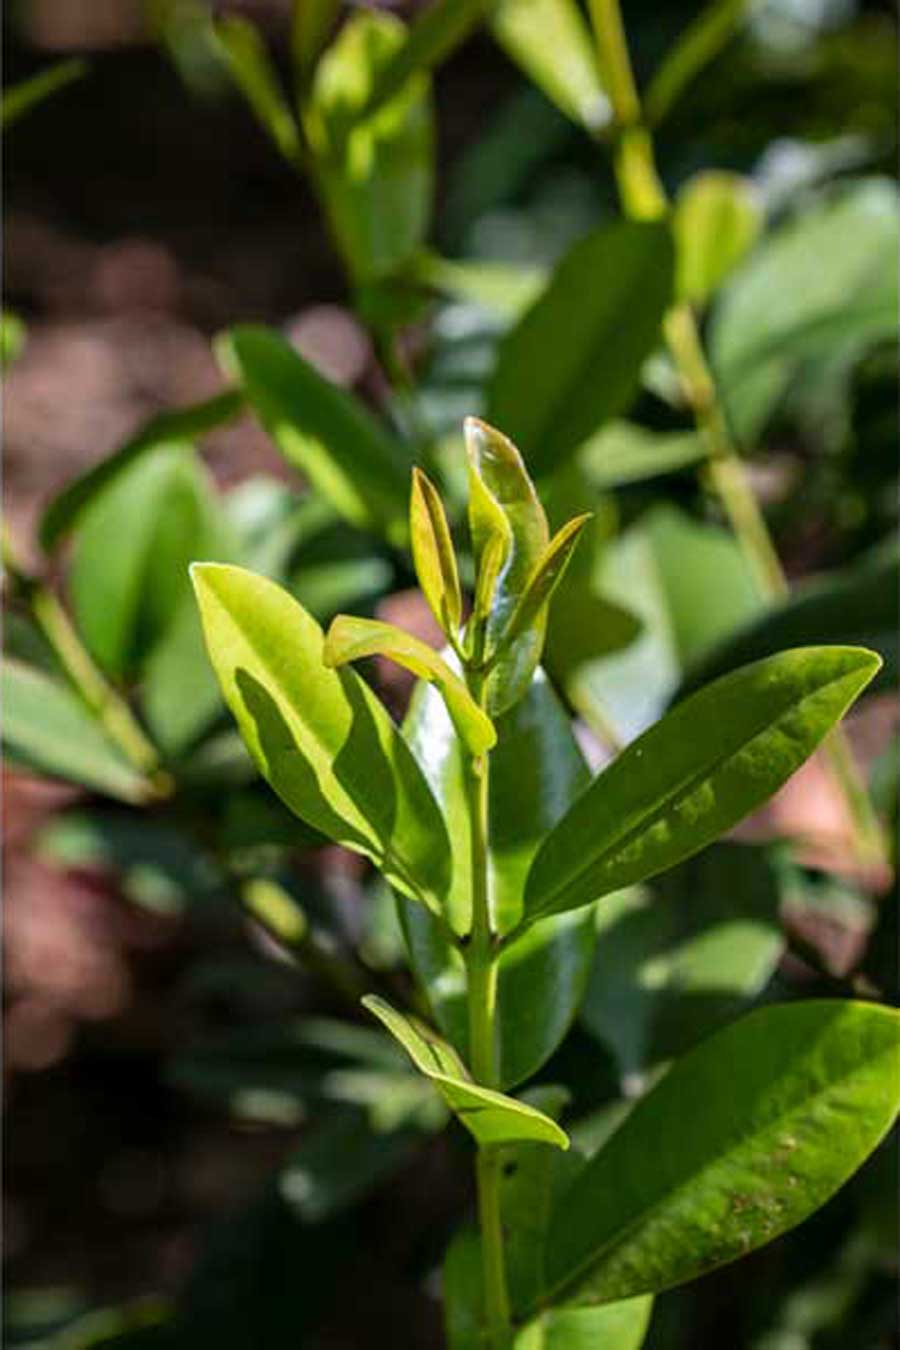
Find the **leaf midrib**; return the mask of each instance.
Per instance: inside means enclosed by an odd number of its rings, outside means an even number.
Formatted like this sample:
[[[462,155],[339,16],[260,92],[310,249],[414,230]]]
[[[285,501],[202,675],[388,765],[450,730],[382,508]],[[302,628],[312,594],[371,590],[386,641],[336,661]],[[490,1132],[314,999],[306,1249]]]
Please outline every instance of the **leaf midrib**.
[[[636,824],[612,841],[601,857],[585,865],[552,894],[554,901],[570,892],[595,868],[602,867],[614,852],[620,852],[642,833],[648,832],[667,812],[676,807],[703,781],[716,775],[723,765],[747,749],[781,723],[789,713],[796,712],[813,697],[817,697],[833,685],[839,684],[853,672],[847,670],[837,677],[826,681],[781,712],[777,717],[763,726],[751,737],[727,752],[722,754],[674,788],[657,807],[647,812]],[[551,913],[558,912],[558,907],[547,904],[529,916],[529,921],[534,921]],[[599,899],[608,892],[601,890],[593,899]]]
[[[531,1306],[523,1316],[529,1316],[544,1306],[557,1302],[559,1293],[577,1282],[589,1267],[621,1247],[636,1229],[646,1224],[654,1214],[685,1190],[695,1186],[699,1189],[704,1179],[712,1170],[723,1165],[723,1158],[739,1153],[748,1142],[783,1128],[786,1121],[792,1118],[808,1104],[812,1104],[829,1095],[835,1084],[833,1080],[829,1085],[778,1114],[759,1130],[745,1130],[737,1135],[733,1144],[683,1181],[677,1183],[631,1220],[620,1232],[592,1252],[566,1277],[542,1295],[540,1301]],[[868,1069],[877,1061],[894,1053],[894,1047],[887,1046],[872,1056],[836,1081],[843,1085]],[[703,1265],[695,1276],[726,1262],[714,1262],[711,1266]],[[664,1288],[645,1292],[662,1293]],[[637,1293],[623,1297],[641,1296]],[[627,1119],[621,1128],[627,1128]]]

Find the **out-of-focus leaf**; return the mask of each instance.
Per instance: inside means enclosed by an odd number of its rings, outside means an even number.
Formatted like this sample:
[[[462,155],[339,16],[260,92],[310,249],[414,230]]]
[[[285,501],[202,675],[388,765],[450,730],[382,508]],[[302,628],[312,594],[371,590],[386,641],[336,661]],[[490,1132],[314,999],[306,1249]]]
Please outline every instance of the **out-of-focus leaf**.
[[[595,1350],[601,1346],[606,1350],[639,1350],[644,1343],[649,1326],[652,1309],[652,1297],[640,1297],[595,1308],[584,1307],[551,1309],[527,1326],[516,1338],[514,1350]]]
[[[231,15],[217,21],[213,28],[215,45],[232,77],[260,124],[286,159],[297,168],[303,160],[299,129],[261,35],[252,22],[237,15]]]
[[[466,418],[465,429],[469,469],[469,521],[476,566],[479,571],[491,538],[503,539],[502,560],[485,623],[486,652],[490,652],[500,638],[533,571],[549,543],[549,529],[546,516],[517,448],[502,433],[474,418]],[[487,681],[488,710],[499,715],[510,707],[527,692],[542,651],[546,629],[546,612],[504,649]],[[494,562],[501,560],[497,551]]]
[[[579,124],[593,131],[601,129],[610,119],[611,107],[599,74],[591,32],[575,0],[502,0],[491,11],[491,28],[496,39],[507,54],[562,112]]]
[[[773,873],[764,855],[753,848],[720,844],[657,880],[652,886],[612,894],[597,911],[598,943],[591,980],[580,1014],[585,1025],[615,1052],[621,1074],[634,1082],[660,1061],[679,1055],[741,1009],[742,1003],[759,993],[773,973],[785,945],[778,920],[779,893]]]
[[[652,127],[664,119],[684,91],[707,65],[719,54],[741,24],[748,6],[746,0],[712,0],[686,29],[678,41],[669,51],[651,81],[643,101],[645,117]]]
[[[414,564],[422,592],[437,622],[448,637],[457,634],[462,618],[462,600],[455,552],[443,504],[434,486],[422,472],[414,468],[410,506],[410,534]]]
[[[73,553],[70,586],[75,619],[88,647],[101,665],[117,676],[135,671],[166,633],[189,594],[187,567],[196,556],[221,556],[228,551],[210,482],[188,444],[161,444],[131,464],[96,495],[82,517]]]
[[[191,441],[238,415],[242,407],[242,396],[236,391],[228,391],[206,402],[156,416],[118,450],[80,476],[70,480],[62,492],[51,501],[40,520],[39,535],[43,548],[48,551],[76,526],[82,514],[100,492],[109,486],[138,459],[150,454],[159,446]]]
[[[368,1010],[382,1021],[407,1051],[416,1067],[431,1080],[450,1108],[481,1145],[527,1140],[551,1144],[563,1149],[568,1148],[568,1136],[550,1117],[518,1100],[478,1085],[471,1081],[463,1064],[453,1048],[416,1019],[405,1017],[376,996],[367,996],[363,1001]]]
[[[587,770],[564,712],[544,676],[538,672],[525,699],[497,721],[498,743],[490,758],[489,893],[495,923],[501,932],[509,932],[520,918],[525,874],[541,839],[589,780]],[[500,956],[498,999],[500,1081],[507,1088],[533,1075],[563,1040],[582,997],[593,951],[594,927],[591,912],[539,924]],[[447,819],[454,854],[453,886],[447,901],[447,918],[458,933],[470,928],[469,829],[459,751],[448,715],[437,693],[427,685],[418,687],[405,724],[406,733]],[[438,1024],[465,1057],[467,1050],[466,978],[462,960],[420,907],[402,903],[400,912],[412,965],[427,993]]]
[[[581,696],[599,709],[602,717],[625,743],[652,724],[662,713],[685,669],[708,653],[715,644],[761,611],[763,603],[739,546],[728,532],[717,526],[696,522],[670,506],[655,507],[602,552],[599,581],[604,597],[623,605],[640,619],[644,628],[629,646],[583,668],[578,675]]]
[[[733,672],[692,695],[630,745],[590,786],[543,841],[530,870],[525,887],[525,915],[528,920],[574,908],[668,869],[707,846],[775,792],[799,768],[869,682],[881,664],[878,656],[861,648],[821,647],[790,650]]]
[[[419,639],[388,623],[342,615],[333,620],[325,641],[324,661],[331,668],[336,669],[356,660],[375,655],[384,656],[409,670],[419,678],[435,685],[443,698],[458,734],[472,756],[480,757],[496,743],[496,734],[491,721],[471,696],[463,680],[455,674],[437,652]]]
[[[556,1202],[546,1242],[547,1297],[598,1303],[662,1291],[745,1254],[796,1225],[816,1209],[858,1168],[891,1126],[900,1096],[900,1020],[895,1009],[846,1001],[810,1002],[757,1009],[683,1057],[644,1099]]]
[[[727,286],[714,313],[710,337],[712,358],[731,423],[742,442],[751,446],[795,386],[825,381],[829,400],[840,399],[853,364],[875,344],[895,338],[898,299],[896,257],[900,224],[896,186],[883,179],[855,184],[787,222],[763,241]]]
[[[350,17],[319,63],[304,113],[304,125],[316,159],[316,173],[334,233],[356,284],[370,283],[399,271],[423,243],[430,217],[433,186],[433,117],[429,76],[420,72],[409,77],[373,114],[363,115],[380,73],[403,48],[407,31],[399,19],[383,11],[361,11]]]
[[[107,738],[101,727],[70,688],[49,675],[8,658],[2,666],[3,706],[3,742],[12,760],[47,774],[81,784],[127,802],[138,802],[146,797],[146,783]]]
[[[673,213],[673,228],[676,246],[676,294],[682,299],[695,304],[704,304],[757,240],[762,228],[762,215],[756,192],[751,181],[736,174],[720,171],[706,171],[690,179],[679,192]]]
[[[474,303],[504,319],[515,320],[534,302],[546,283],[547,277],[542,269],[490,261],[449,260],[424,251],[411,264],[408,275],[419,282],[453,298]]]
[[[397,728],[365,683],[352,670],[330,671],[323,661],[324,637],[317,623],[280,587],[243,569],[210,564],[191,569],[208,648],[223,694],[259,770],[287,805],[301,818],[332,839],[371,858],[398,889],[440,911],[441,898],[449,882],[449,841],[440,809]]]
[[[349,1208],[377,1186],[386,1182],[408,1158],[416,1134],[400,1131],[374,1132],[360,1110],[330,1110],[303,1139],[280,1173],[278,1183],[280,1193],[305,1224],[317,1224]]]
[[[4,90],[0,104],[0,129],[5,130],[16,121],[59,91],[84,77],[89,67],[82,59],[71,59],[56,63],[33,76]]]
[[[365,100],[357,116],[369,117],[400,92],[411,77],[432,70],[466,39],[485,14],[487,7],[486,0],[432,0],[425,8],[419,11],[404,40],[375,72]]]
[[[675,697],[680,698],[720,675],[789,646],[798,646],[816,641],[867,646],[878,652],[885,664],[876,677],[873,689],[895,684],[897,667],[897,635],[900,624],[900,582],[897,546],[893,540],[877,548],[846,569],[809,580],[797,586],[786,601],[770,609],[714,647],[698,664],[692,664]]]
[[[706,451],[702,439],[695,432],[654,432],[633,423],[617,420],[607,424],[586,442],[579,453],[579,462],[589,482],[600,491],[678,471],[705,459]]]
[[[4,309],[0,313],[0,373],[5,373],[20,355],[26,342],[27,332],[24,322],[12,311]]]
[[[623,413],[636,389],[642,365],[658,341],[661,322],[673,292],[674,251],[668,227],[657,223],[622,222],[603,226],[577,243],[562,259],[545,290],[501,344],[495,370],[488,389],[488,421],[501,428],[518,445],[534,475],[555,471],[605,420]]]
[[[302,77],[313,67],[337,19],[340,9],[340,0],[292,0],[291,50],[296,68]]]
[[[324,497],[352,524],[384,533],[395,543],[403,543],[407,534],[407,493],[412,460],[407,447],[386,432],[362,403],[318,373],[278,334],[263,327],[243,326],[230,330],[219,349],[223,363],[239,382],[250,404],[288,461],[305,473]]]

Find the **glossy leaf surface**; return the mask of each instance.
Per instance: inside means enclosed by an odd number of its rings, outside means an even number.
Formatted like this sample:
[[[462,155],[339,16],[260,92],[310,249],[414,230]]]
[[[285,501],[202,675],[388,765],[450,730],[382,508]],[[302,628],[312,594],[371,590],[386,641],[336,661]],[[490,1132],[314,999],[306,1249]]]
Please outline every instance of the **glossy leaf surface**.
[[[705,302],[758,238],[763,224],[760,206],[752,183],[739,175],[720,171],[706,171],[689,180],[678,194],[673,215],[673,227],[677,252],[676,289],[679,298],[698,304]]]
[[[490,720],[473,699],[462,679],[454,673],[440,655],[425,643],[391,624],[341,615],[334,620],[329,630],[324,647],[324,661],[331,668],[338,668],[349,662],[375,655],[387,657],[438,688],[445,702],[457,732],[466,745],[470,755],[477,757],[489,750],[496,742],[496,734]]]
[[[502,932],[508,932],[520,919],[525,874],[544,833],[557,821],[589,778],[566,716],[543,674],[537,673],[526,699],[497,721],[498,745],[491,755],[489,867],[489,895],[494,918]],[[498,1005],[500,1082],[506,1088],[531,1076],[564,1038],[582,997],[594,947],[593,915],[589,912],[540,923],[500,956]],[[415,693],[404,729],[445,814],[454,852],[453,885],[447,904],[448,919],[456,932],[465,933],[470,928],[469,833],[459,752],[445,707],[434,689],[423,685]],[[465,998],[465,974],[460,957],[420,907],[401,903],[401,915],[412,965],[427,993],[438,1024],[465,1057],[468,1032]]]
[[[601,227],[574,245],[556,268],[545,291],[502,342],[488,393],[488,421],[499,427],[517,444],[532,472],[539,476],[557,469],[605,420],[623,413],[636,389],[642,364],[657,343],[663,315],[671,300],[675,257],[668,228],[661,224],[623,222]]]
[[[59,679],[8,657],[2,664],[3,743],[12,759],[46,774],[90,787],[124,801],[139,802],[145,795],[145,782],[107,738],[101,727],[74,692]]]
[[[384,533],[394,542],[403,542],[407,532],[407,495],[411,461],[404,445],[386,432],[361,402],[323,377],[276,333],[263,327],[243,326],[231,330],[219,351],[224,363],[234,375],[257,415],[288,461],[307,475],[325,498],[352,524]]]
[[[573,908],[666,870],[712,842],[775,792],[812,752],[874,675],[881,660],[863,648],[796,648],[723,677],[679,705],[629,746],[590,786],[545,840],[535,859],[526,883],[525,912],[530,919]]]
[[[657,1064],[691,1048],[697,1041],[739,1012],[744,1002],[759,994],[773,974],[785,946],[779,919],[780,893],[772,867],[761,850],[737,845],[717,845],[646,886],[611,894],[597,910],[598,940],[591,980],[579,1016],[586,1027],[614,1051],[621,1075],[633,1084]]]
[[[502,548],[494,554],[494,561],[500,564],[485,625],[486,651],[490,653],[507,624],[532,573],[550,541],[547,518],[517,449],[507,437],[478,419],[467,418],[465,425],[469,470],[469,522],[476,565],[480,568],[487,549],[496,549],[490,540],[502,540]],[[495,714],[504,712],[526,693],[542,651],[546,627],[545,613],[505,649],[492,671],[487,684],[488,709]]]
[[[556,1204],[547,1239],[548,1295],[592,1302],[614,1301],[672,1287],[753,1250],[799,1223],[823,1203],[858,1168],[891,1126],[900,1100],[900,1033],[896,1011],[875,1005],[837,1001],[811,1002],[761,1008],[720,1032],[678,1062],[642,1101]]]
[[[481,1087],[470,1080],[465,1067],[453,1048],[416,1019],[405,1017],[376,996],[367,996],[363,1001],[367,1009],[383,1023],[407,1051],[417,1068],[431,1080],[450,1108],[482,1146],[522,1140],[552,1144],[563,1149],[568,1148],[568,1136],[552,1119],[536,1109],[496,1091]]]
[[[430,219],[433,184],[433,119],[429,78],[421,72],[404,81],[393,95],[374,112],[364,113],[381,70],[387,68],[406,42],[406,27],[395,17],[383,11],[359,11],[348,20],[318,64],[303,122],[317,161],[317,175],[335,235],[356,283],[372,282],[396,272],[424,241]]]
[[[372,858],[396,887],[436,909],[449,880],[449,845],[442,815],[410,751],[382,705],[353,670],[329,671],[323,660],[324,637],[317,623],[281,587],[239,568],[208,564],[191,569],[208,648],[225,699],[260,772],[295,814],[328,837]]]

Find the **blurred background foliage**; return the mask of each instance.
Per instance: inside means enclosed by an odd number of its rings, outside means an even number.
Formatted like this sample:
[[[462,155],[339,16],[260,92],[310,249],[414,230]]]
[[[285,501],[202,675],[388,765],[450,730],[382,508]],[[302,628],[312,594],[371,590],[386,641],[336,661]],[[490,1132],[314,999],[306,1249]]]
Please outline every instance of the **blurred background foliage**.
[[[436,1274],[448,1236],[469,1205],[465,1147],[408,1063],[356,1010],[365,989],[411,994],[394,903],[357,860],[314,837],[261,789],[217,698],[187,588],[186,563],[197,557],[236,561],[281,580],[324,622],[340,608],[379,614],[438,639],[413,585],[402,529],[410,464],[425,461],[461,505],[460,418],[485,411],[553,467],[541,480],[551,515],[590,505],[597,521],[554,618],[548,662],[590,761],[600,763],[696,682],[783,645],[863,641],[886,656],[886,675],[850,725],[849,740],[891,841],[896,815],[896,32],[892,5],[844,0],[770,0],[714,7],[725,25],[701,70],[663,58],[698,18],[699,5],[630,0],[623,6],[639,84],[648,92],[662,180],[676,204],[677,285],[697,311],[731,427],[794,591],[773,608],[707,489],[700,442],[656,336],[669,291],[653,233],[609,243],[621,209],[604,139],[605,100],[577,32],[535,0],[525,37],[509,2],[485,29],[447,31],[434,73],[396,74],[407,22],[429,41],[428,9],[354,10],[276,0],[13,0],[4,8],[6,208],[3,346],[6,448],[6,1343],[34,1347],[432,1347],[441,1340]],[[596,1146],[665,1062],[752,1002],[838,992],[897,1000],[893,858],[860,859],[844,797],[817,759],[727,845],[603,906],[583,1012],[540,1076],[568,1088],[578,1138]],[[895,1344],[896,1153],[888,1146],[802,1232],[656,1303],[650,1350],[722,1345],[748,1350],[873,1350]],[[572,430],[538,426],[527,388],[558,361],[550,343],[529,370],[519,320],[560,264],[594,248],[601,282],[590,376],[564,366],[580,335],[570,300],[552,316]],[[405,710],[410,685],[380,663],[371,673],[394,713]],[[345,24],[317,67],[323,39]],[[567,54],[566,79],[547,52]]]

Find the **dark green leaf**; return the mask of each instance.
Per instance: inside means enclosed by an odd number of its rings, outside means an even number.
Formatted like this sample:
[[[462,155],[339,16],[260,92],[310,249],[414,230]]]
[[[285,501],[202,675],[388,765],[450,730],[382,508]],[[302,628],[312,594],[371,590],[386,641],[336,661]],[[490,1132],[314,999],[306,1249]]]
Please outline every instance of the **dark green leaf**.
[[[411,457],[407,448],[385,431],[369,411],[350,393],[335,386],[313,368],[277,333],[262,327],[243,326],[231,330],[220,350],[221,358],[240,383],[245,396],[288,461],[305,473],[328,501],[353,524],[386,534],[394,542],[403,543],[407,535],[407,499]]]
[[[690,25],[667,54],[648,87],[644,101],[645,115],[650,126],[656,125],[664,119],[683,92],[703,69],[718,55],[742,22],[747,6],[747,0],[712,0]]]
[[[858,648],[824,647],[787,651],[725,676],[687,699],[629,746],[591,785],[545,839],[527,876],[524,911],[528,920],[574,908],[668,869],[714,841],[775,792],[809,756],[874,675],[881,663],[877,655]]]
[[[313,67],[338,17],[340,9],[340,0],[292,0],[291,50],[297,71],[303,76]]]
[[[3,741],[12,759],[41,772],[87,786],[127,802],[137,802],[146,797],[146,782],[108,740],[100,726],[71,689],[51,676],[8,658],[2,666],[3,704]]]
[[[677,1063],[637,1107],[556,1204],[547,1239],[548,1297],[610,1302],[667,1289],[747,1253],[796,1225],[821,1205],[856,1170],[892,1125],[900,1096],[900,1019],[892,1008],[830,1000],[769,1007],[755,1011],[710,1039]]]
[[[490,758],[490,817],[489,884],[495,920],[502,932],[508,932],[520,919],[524,878],[543,834],[557,821],[589,778],[565,715],[544,676],[538,673],[526,698],[497,722],[498,743]],[[562,1040],[581,1000],[595,942],[593,916],[590,912],[538,924],[500,958],[498,1005],[501,1085],[508,1088],[535,1073]],[[445,812],[454,851],[453,884],[447,903],[447,917],[457,933],[470,928],[469,827],[463,789],[461,761],[451,724],[439,696],[427,685],[415,693],[405,727],[414,751]],[[426,989],[438,1023],[465,1057],[468,1031],[465,998],[465,973],[461,959],[421,908],[401,903],[401,916],[413,967]]]
[[[449,879],[449,845],[442,815],[404,740],[379,701],[352,670],[331,671],[323,664],[324,637],[317,623],[285,591],[265,579],[235,567],[207,564],[192,569],[207,645],[223,693],[259,770],[294,813],[329,837],[371,858],[400,890],[439,911]]]
[[[761,851],[733,844],[714,847],[643,888],[633,888],[610,896],[598,910],[598,944],[591,981],[580,1014],[585,1025],[615,1052],[621,1075],[633,1084],[657,1064],[685,1051],[706,1034],[741,1011],[742,1003],[758,994],[774,972],[784,946],[779,920],[779,891],[772,868]]]
[[[496,368],[489,385],[487,419],[516,441],[533,473],[541,476],[557,469],[605,420],[623,413],[636,389],[642,365],[659,339],[661,321],[672,297],[674,252],[668,228],[664,224],[623,222],[601,227],[575,245],[558,265],[545,291],[501,344]]]

